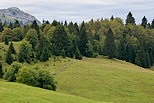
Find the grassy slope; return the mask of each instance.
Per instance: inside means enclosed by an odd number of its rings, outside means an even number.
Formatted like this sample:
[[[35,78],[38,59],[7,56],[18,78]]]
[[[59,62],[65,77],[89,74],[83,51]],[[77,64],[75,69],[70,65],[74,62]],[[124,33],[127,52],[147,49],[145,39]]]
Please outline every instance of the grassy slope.
[[[24,64],[26,65],[35,67],[37,66],[45,69],[49,69],[52,73],[59,72],[55,77],[58,82],[58,90],[56,91],[61,92],[67,94],[72,94],[77,96],[84,97],[91,99],[95,101],[103,101],[119,103],[152,103],[154,100],[154,71],[146,70],[142,68],[129,63],[117,60],[111,60],[104,58],[99,58],[93,59],[87,58],[83,60],[79,61],[77,61],[72,64],[68,64],[73,61],[75,60],[69,58],[65,59],[60,58],[59,57],[60,61],[57,60],[55,63],[52,58],[48,61],[43,63],[39,62],[36,64]],[[3,60],[1,61],[4,63],[5,58],[4,54],[8,47],[2,43],[0,43],[0,52]],[[17,51],[18,51],[19,43],[14,43],[14,45]],[[7,69],[8,65],[6,64],[2,66]],[[21,98],[29,97],[26,97],[30,94],[24,94],[26,95]],[[40,100],[45,98],[40,96],[39,98]],[[13,90],[15,88],[12,88],[12,92]],[[60,102],[55,102],[58,103]],[[64,103],[66,102],[61,102]],[[87,103],[89,102],[84,102]]]
[[[68,94],[71,94],[92,99],[96,101],[102,101],[120,103],[152,103],[154,100],[154,71],[146,70],[142,68],[129,63],[118,60],[111,60],[103,58],[91,59],[87,58],[85,59],[77,62],[73,64],[65,71],[57,75],[56,78],[57,79],[59,84],[58,87],[58,91],[61,92]]]
[[[43,89],[38,88],[34,87],[32,87],[22,84],[16,83],[2,82],[1,80],[0,85],[0,103],[97,103],[93,101],[85,98],[74,96],[68,94],[64,94]]]

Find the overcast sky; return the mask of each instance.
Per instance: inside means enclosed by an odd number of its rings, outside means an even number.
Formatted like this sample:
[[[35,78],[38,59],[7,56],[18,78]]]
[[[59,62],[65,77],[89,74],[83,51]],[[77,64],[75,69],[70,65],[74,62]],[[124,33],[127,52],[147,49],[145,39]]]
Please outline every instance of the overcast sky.
[[[0,0],[0,9],[3,9],[11,7],[17,7],[24,11],[33,15],[42,22],[43,19],[51,21],[54,19],[62,21],[67,20],[69,21],[80,22],[84,20],[87,21],[93,18],[95,19],[102,18],[110,18],[113,14],[114,16],[115,17],[119,17],[123,19],[125,21],[126,16],[130,10],[132,12],[135,18],[137,23],[140,23],[143,16],[146,16],[148,19],[150,23],[153,18],[154,20],[154,0]]]

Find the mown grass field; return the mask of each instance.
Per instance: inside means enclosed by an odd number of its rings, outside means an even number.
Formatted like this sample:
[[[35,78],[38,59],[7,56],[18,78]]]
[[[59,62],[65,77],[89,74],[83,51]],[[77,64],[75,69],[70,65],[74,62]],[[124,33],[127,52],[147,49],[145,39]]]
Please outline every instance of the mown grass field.
[[[55,62],[52,56],[49,61],[45,62],[40,62],[29,64],[23,64],[32,67],[37,67],[47,69],[52,73],[56,73],[55,78],[58,83],[58,88],[56,92],[53,92],[39,88],[31,87],[22,84],[14,83],[8,83],[1,79],[0,86],[0,98],[3,102],[1,103],[13,103],[16,99],[18,101],[14,103],[96,103],[108,102],[115,103],[153,103],[154,99],[154,71],[147,69],[142,68],[127,62],[115,59],[111,60],[104,57],[94,58],[86,58],[82,60],[76,60],[69,58],[64,59],[60,57],[56,57],[56,61]],[[0,53],[3,64],[4,69],[8,68],[8,64],[4,63],[5,61],[5,53],[8,47],[4,43],[0,43]],[[20,43],[14,43],[15,48],[18,53]]]
[[[78,61],[73,64],[66,70],[55,76],[58,82],[58,91],[63,93],[76,95],[79,96],[88,98],[97,101],[101,101],[119,103],[153,103],[154,99],[154,71],[148,70],[123,61],[117,60],[111,60],[104,58],[99,58],[93,59],[87,58],[81,61]]]
[[[0,103],[97,103],[97,102],[84,98],[70,95],[68,94],[64,94],[43,89],[34,87],[32,87],[22,84],[16,83],[4,82],[0,81]]]

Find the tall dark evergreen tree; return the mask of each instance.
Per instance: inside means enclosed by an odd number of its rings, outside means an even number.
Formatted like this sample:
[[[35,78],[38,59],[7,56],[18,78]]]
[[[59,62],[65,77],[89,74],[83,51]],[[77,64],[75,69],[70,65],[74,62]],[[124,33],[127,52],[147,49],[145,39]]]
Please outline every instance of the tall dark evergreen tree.
[[[11,51],[8,49],[6,56],[6,63],[10,64],[8,65],[12,64],[13,60],[13,58],[11,54]]]
[[[0,61],[0,78],[2,78],[3,74],[2,63]]]
[[[122,40],[121,38],[120,43],[118,47],[118,55],[119,53],[118,57],[119,59],[124,60],[126,59],[126,48],[123,38]]]
[[[144,16],[142,20],[141,26],[142,25],[145,29],[146,27],[148,22],[146,17]]]
[[[38,25],[36,20],[34,20],[31,26],[31,28],[36,30],[38,35],[38,38],[40,38],[40,30],[39,25]]]
[[[16,20],[13,27],[15,28],[20,27],[20,24],[18,20]]]
[[[154,29],[154,19],[153,19],[151,24],[151,28]]]
[[[58,25],[56,28],[52,38],[52,42],[54,50],[55,51],[57,51],[53,53],[57,53],[53,55],[61,55],[61,52],[64,48],[64,50],[68,49],[69,43],[69,39],[64,27],[62,25]]]
[[[129,12],[127,16],[126,23],[126,25],[131,24],[135,25],[135,18],[133,16],[131,12]]]
[[[16,52],[12,42],[11,41],[9,48],[9,50],[12,52],[10,53],[16,54]]]
[[[8,36],[5,36],[4,41],[6,45],[10,45],[9,44]]]
[[[114,20],[113,14],[110,19],[110,20]]]
[[[1,33],[4,29],[4,27],[1,21],[0,24],[0,31]]]
[[[79,37],[80,38],[79,45],[79,49],[82,55],[85,56],[87,55],[86,52],[88,40],[88,36],[86,30],[85,24],[83,21],[80,28]]]
[[[13,29],[13,26],[11,22],[10,23],[8,27],[11,29]]]
[[[86,52],[86,56],[89,57],[93,58],[94,56],[94,54],[93,47],[90,41],[88,41],[87,46]]]
[[[137,53],[135,60],[135,62],[134,63],[139,66],[142,66],[140,58],[138,54]]]
[[[111,29],[109,29],[106,36],[105,43],[104,48],[103,46],[104,53],[107,57],[108,56],[109,59],[113,59],[111,58],[115,57],[116,47],[114,39],[114,37],[113,33]]]

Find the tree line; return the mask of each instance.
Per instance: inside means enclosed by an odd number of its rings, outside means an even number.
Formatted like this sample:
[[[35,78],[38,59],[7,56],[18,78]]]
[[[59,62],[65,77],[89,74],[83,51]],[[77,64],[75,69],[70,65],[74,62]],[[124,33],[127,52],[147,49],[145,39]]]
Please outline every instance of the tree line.
[[[9,65],[14,61],[24,62],[31,63],[32,61],[39,60],[42,62],[46,61],[53,55],[57,56],[68,57],[78,59],[82,59],[84,56],[93,58],[99,55],[109,56],[107,57],[111,59],[116,58],[127,61],[146,68],[150,68],[154,62],[154,20],[150,24],[145,16],[144,16],[142,20],[141,24],[136,24],[135,19],[130,11],[127,16],[125,25],[121,18],[114,18],[113,16],[109,19],[103,19],[91,20],[87,22],[83,22],[80,24],[64,21],[66,22],[59,22],[55,20],[51,23],[48,21],[43,21],[43,25],[38,25],[36,21],[33,21],[33,23],[28,25],[21,26],[17,20],[14,24],[10,23],[9,25],[0,23],[0,40],[5,42],[5,44],[10,46],[6,54],[6,61]],[[22,41],[19,49],[19,53],[16,52],[11,41]],[[17,55],[14,57],[11,55]]]

